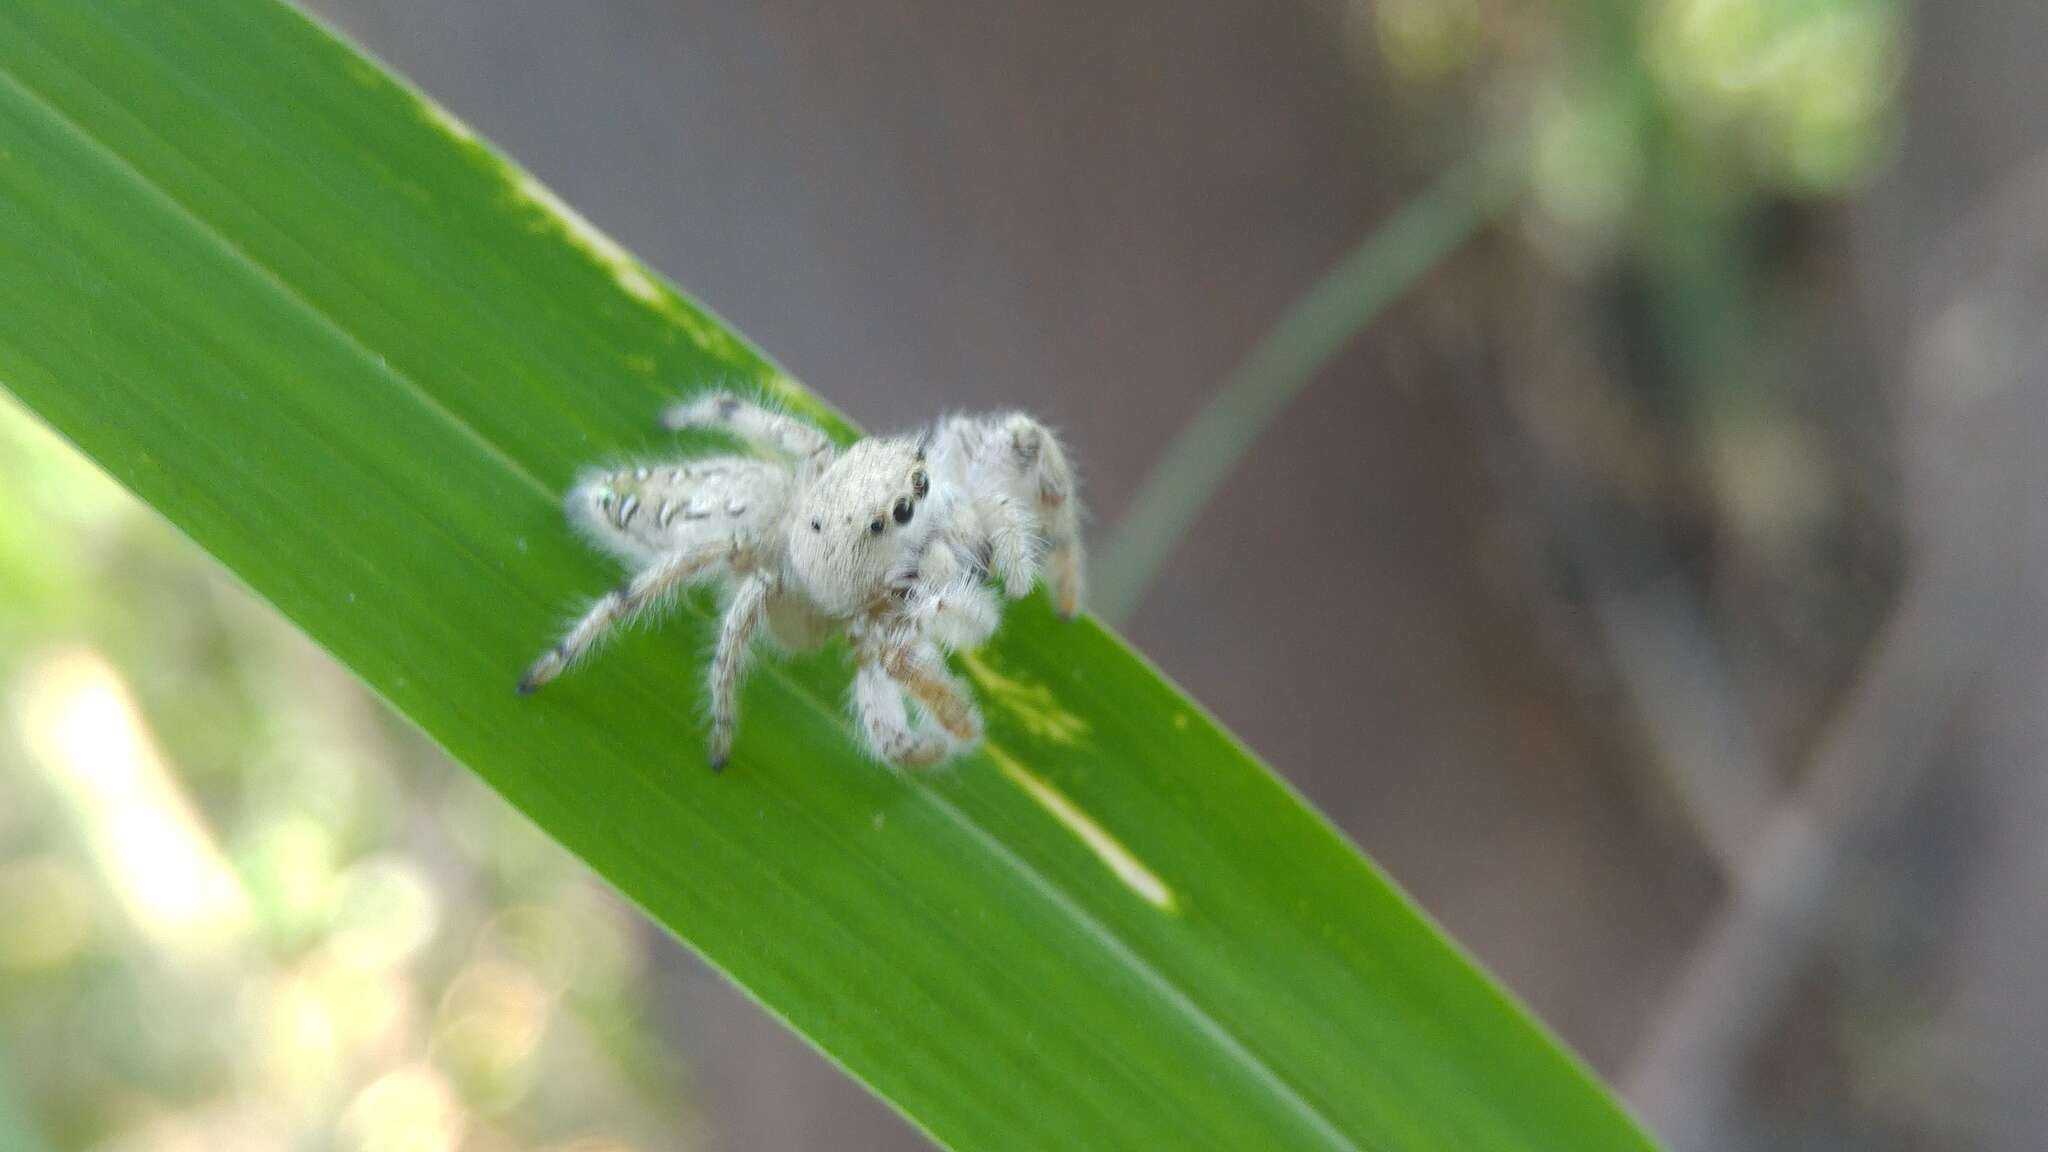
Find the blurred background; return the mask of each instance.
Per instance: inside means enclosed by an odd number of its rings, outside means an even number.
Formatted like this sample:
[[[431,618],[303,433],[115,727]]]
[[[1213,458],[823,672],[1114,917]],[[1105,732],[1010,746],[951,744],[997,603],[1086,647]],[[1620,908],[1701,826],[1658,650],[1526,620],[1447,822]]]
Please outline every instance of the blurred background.
[[[2033,0],[1908,4],[1898,0],[1132,0],[1103,4],[814,3],[552,0],[313,0],[311,7],[424,88],[864,425],[902,427],[949,407],[1028,406],[1066,430],[1086,477],[1101,603],[1149,654],[1306,793],[1624,1093],[1675,1149],[2039,1149],[2048,1118],[2048,581],[2048,262],[2048,7]],[[0,1052],[0,1149],[919,1149],[923,1140],[630,910],[150,514],[11,407],[0,409]]]

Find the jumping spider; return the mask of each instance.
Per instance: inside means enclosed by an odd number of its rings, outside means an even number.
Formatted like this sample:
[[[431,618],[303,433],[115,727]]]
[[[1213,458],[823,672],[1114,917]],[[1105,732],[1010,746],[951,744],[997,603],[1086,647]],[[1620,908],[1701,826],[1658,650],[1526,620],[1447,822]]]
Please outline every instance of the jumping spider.
[[[1071,617],[1080,602],[1082,562],[1073,476],[1054,434],[1027,415],[947,416],[919,435],[865,439],[841,451],[817,427],[727,393],[715,392],[664,412],[667,428],[717,428],[774,457],[714,456],[587,474],[566,500],[569,519],[593,544],[634,568],[633,575],[594,605],[520,680],[522,694],[546,684],[593,649],[607,633],[692,582],[717,579],[726,587],[726,609],[709,676],[711,766],[722,769],[732,746],[739,684],[758,628],[788,650],[813,647],[837,631],[846,634],[858,666],[852,699],[860,732],[873,755],[903,767],[934,765],[977,743],[983,724],[968,687],[947,670],[942,652],[976,647],[993,635],[1001,604],[986,583],[992,575],[1011,599],[1026,596],[1045,569],[1059,611]]]

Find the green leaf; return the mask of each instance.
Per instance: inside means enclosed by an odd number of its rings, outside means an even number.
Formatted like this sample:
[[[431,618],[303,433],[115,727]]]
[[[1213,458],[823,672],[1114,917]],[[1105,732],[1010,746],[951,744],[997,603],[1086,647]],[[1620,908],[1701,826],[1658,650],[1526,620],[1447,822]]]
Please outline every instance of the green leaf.
[[[1644,1149],[1649,1144],[1614,1101],[1328,826],[1199,709],[1094,622],[1061,623],[1038,598],[1011,609],[998,643],[964,664],[990,713],[988,750],[940,774],[910,778],[863,760],[846,735],[843,655],[769,663],[750,681],[732,767],[707,773],[697,712],[709,606],[698,601],[534,698],[518,699],[512,683],[569,612],[618,578],[564,529],[557,496],[584,463],[678,450],[652,427],[661,404],[710,383],[747,385],[852,432],[705,311],[675,293],[445,115],[302,16],[266,0],[17,0],[0,7],[0,382],[200,543],[547,831],[940,1142],[961,1149]]]

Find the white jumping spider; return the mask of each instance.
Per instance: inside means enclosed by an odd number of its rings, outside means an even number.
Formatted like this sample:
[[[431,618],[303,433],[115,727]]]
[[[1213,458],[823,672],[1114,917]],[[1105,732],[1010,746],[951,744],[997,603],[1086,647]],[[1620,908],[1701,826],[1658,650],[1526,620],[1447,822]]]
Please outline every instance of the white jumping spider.
[[[847,636],[858,666],[852,705],[868,748],[884,761],[907,766],[934,765],[977,743],[983,726],[969,689],[947,670],[942,652],[979,646],[998,626],[1001,604],[985,582],[993,575],[1009,598],[1028,595],[1044,568],[1060,612],[1070,616],[1079,608],[1082,564],[1073,476],[1052,432],[1025,414],[945,417],[920,435],[865,439],[840,451],[819,428],[721,391],[668,410],[662,420],[670,429],[717,428],[776,457],[712,456],[590,474],[577,483],[566,502],[570,519],[595,545],[634,567],[633,576],[602,598],[520,680],[522,694],[543,686],[592,650],[607,633],[693,582],[718,578],[726,587],[726,608],[709,676],[711,766],[721,769],[733,744],[737,691],[755,634],[763,625],[785,649],[808,649],[838,630]]]

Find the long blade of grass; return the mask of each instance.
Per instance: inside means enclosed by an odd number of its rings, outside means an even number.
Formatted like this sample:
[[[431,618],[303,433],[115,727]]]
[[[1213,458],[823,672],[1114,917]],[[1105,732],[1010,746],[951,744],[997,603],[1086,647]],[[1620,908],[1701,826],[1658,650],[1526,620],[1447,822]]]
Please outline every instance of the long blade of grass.
[[[567,612],[617,579],[563,530],[557,495],[586,462],[676,451],[652,419],[678,393],[714,384],[752,386],[852,434],[808,393],[440,111],[297,13],[266,0],[163,5],[152,0],[22,0],[0,7],[0,383],[226,564],[523,812],[939,1142],[960,1149],[1645,1149],[1647,1141],[1607,1094],[1323,821],[1169,683],[1093,622],[1061,623],[1040,599],[1013,608],[998,643],[964,664],[990,712],[987,751],[942,774],[912,779],[862,760],[846,736],[842,655],[770,662],[746,689],[740,744],[724,776],[705,771],[696,702],[711,608],[693,600],[666,629],[640,633],[537,699],[516,698],[511,684]]]

